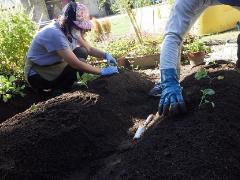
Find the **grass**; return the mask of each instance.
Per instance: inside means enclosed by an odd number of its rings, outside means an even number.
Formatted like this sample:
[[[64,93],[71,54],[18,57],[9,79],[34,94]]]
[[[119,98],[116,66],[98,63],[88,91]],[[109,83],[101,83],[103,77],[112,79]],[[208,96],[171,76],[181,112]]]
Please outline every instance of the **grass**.
[[[129,33],[130,30],[132,25],[131,24],[130,20],[127,15],[115,15],[108,19],[111,21],[112,25],[112,36],[115,37],[119,37],[124,36]]]

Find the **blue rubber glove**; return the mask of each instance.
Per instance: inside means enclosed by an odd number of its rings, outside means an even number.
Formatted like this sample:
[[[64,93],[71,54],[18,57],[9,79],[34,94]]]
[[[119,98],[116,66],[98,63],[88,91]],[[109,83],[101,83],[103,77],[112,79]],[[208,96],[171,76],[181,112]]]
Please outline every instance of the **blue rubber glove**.
[[[149,91],[148,95],[154,97],[160,97],[162,92],[162,88],[160,80],[159,82],[157,82],[153,88]]]
[[[186,109],[184,101],[182,94],[182,90],[178,80],[177,71],[174,69],[165,69],[161,70],[161,80],[162,92],[159,104],[159,108],[158,111],[160,115],[164,115],[164,116],[169,114],[172,115],[176,115],[180,113],[185,113]]]
[[[100,74],[101,76],[105,76],[117,73],[119,73],[117,67],[113,66],[107,66],[109,67],[102,68]]]
[[[104,53],[104,57],[102,57],[106,60],[107,60],[108,65],[117,65],[116,59],[112,57],[112,55],[108,53]]]

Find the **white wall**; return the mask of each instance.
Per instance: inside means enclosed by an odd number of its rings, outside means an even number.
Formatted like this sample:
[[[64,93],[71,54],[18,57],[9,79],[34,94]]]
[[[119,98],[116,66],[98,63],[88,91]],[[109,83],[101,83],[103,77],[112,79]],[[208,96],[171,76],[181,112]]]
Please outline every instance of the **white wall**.
[[[104,8],[103,8],[100,10],[99,11],[97,0],[78,0],[78,2],[80,2],[84,4],[89,8],[90,14],[91,16],[95,16],[97,17],[106,15]]]

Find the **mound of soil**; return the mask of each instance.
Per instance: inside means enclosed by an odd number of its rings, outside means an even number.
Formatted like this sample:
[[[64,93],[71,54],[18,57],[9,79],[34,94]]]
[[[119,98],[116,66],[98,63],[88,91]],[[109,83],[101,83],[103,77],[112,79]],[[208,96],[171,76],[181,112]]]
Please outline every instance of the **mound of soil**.
[[[141,74],[134,72],[123,72],[119,74],[104,78],[97,79],[89,84],[89,89],[85,91],[75,91],[41,102],[25,111],[7,120],[0,124],[0,175],[1,179],[31,180],[58,179],[67,178],[70,172],[80,172],[80,179],[88,179],[95,174],[102,165],[102,160],[114,153],[118,153],[126,151],[124,144],[128,144],[128,140],[132,135],[135,123],[146,118],[148,114],[156,110],[158,101],[154,99],[149,99],[147,93],[153,85],[149,78]]]
[[[207,66],[203,65],[182,71],[182,84],[187,105],[188,113],[177,117],[163,117],[149,129],[137,143],[132,143],[131,140],[138,125],[142,121],[151,113],[156,111],[158,100],[147,97],[147,93],[153,85],[152,80],[142,74],[135,72],[124,72],[110,77],[98,79],[90,83],[87,91],[73,91],[40,103],[30,109],[11,118],[0,124],[0,179],[49,180],[61,179],[70,180],[93,179],[99,180],[128,179],[232,179],[240,179],[240,122],[239,118],[240,112],[240,82],[239,84],[240,74],[235,71],[232,63],[219,61],[215,64]],[[212,88],[216,93],[208,98],[209,102],[214,102],[214,107],[209,103],[199,106],[201,98],[201,90]],[[205,78],[201,80],[196,80],[193,75],[202,67],[207,69],[210,78]],[[217,76],[225,76],[219,80]]]
[[[35,94],[30,88],[26,88],[25,92],[23,92],[27,95],[25,97],[21,97],[19,96],[15,97],[11,100],[7,102],[0,101],[0,123],[9,118],[13,116],[18,113],[25,111],[28,108],[34,103],[40,102],[41,100],[42,99]]]
[[[208,78],[199,81],[195,79],[193,74],[184,78],[182,82],[185,92],[187,101],[188,113],[183,116],[162,118],[153,128],[149,129],[142,139],[134,148],[117,157],[118,163],[102,169],[93,179],[163,179],[225,179],[234,180],[240,179],[240,110],[240,74],[233,70],[234,66],[232,63],[220,62],[214,65],[197,67],[192,69],[190,73],[193,73],[203,67],[207,69],[212,80]],[[216,104],[214,108],[209,104],[198,107],[201,96],[200,90],[208,88],[212,88],[216,94],[208,99]],[[221,80],[216,79],[220,75],[225,77]]]

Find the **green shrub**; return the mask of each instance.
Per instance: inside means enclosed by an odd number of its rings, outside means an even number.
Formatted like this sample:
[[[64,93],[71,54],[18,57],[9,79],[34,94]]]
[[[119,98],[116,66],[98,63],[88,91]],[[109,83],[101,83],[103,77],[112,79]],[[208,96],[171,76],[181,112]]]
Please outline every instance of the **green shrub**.
[[[136,41],[132,39],[127,39],[123,38],[115,41],[110,42],[107,46],[106,49],[107,52],[111,53],[114,57],[118,58],[123,56],[127,54],[128,54],[128,53],[132,47],[134,47],[136,43]]]
[[[97,48],[109,53],[113,55],[113,57],[118,58],[129,56],[132,57],[150,55],[158,54],[159,52],[160,45],[162,41],[163,38],[158,36],[159,37],[153,37],[149,35],[145,35],[147,36],[143,36],[143,41],[142,45],[137,39],[128,37],[117,39],[110,41],[96,42],[98,43],[92,42],[91,43],[92,45]],[[95,62],[99,59],[93,57],[89,57],[90,62],[91,61]]]
[[[162,37],[152,38],[154,37],[148,36],[144,36],[143,39],[143,43],[141,44],[137,42],[131,49],[131,51],[127,54],[130,56],[134,57],[138,56],[154,55],[159,53],[160,45],[162,41]]]
[[[34,34],[35,34],[37,27],[35,23],[31,19],[29,15],[25,13],[21,7],[16,8],[8,10],[0,11],[0,74],[8,75],[13,75],[18,78],[23,79],[23,72],[24,62],[25,56]]]
[[[16,80],[14,76],[11,76],[8,78],[2,75],[0,75],[0,100],[4,100],[2,101],[6,102],[16,95],[19,95],[23,97],[25,94],[24,95],[23,91],[25,87],[24,85],[20,86],[16,84]]]

